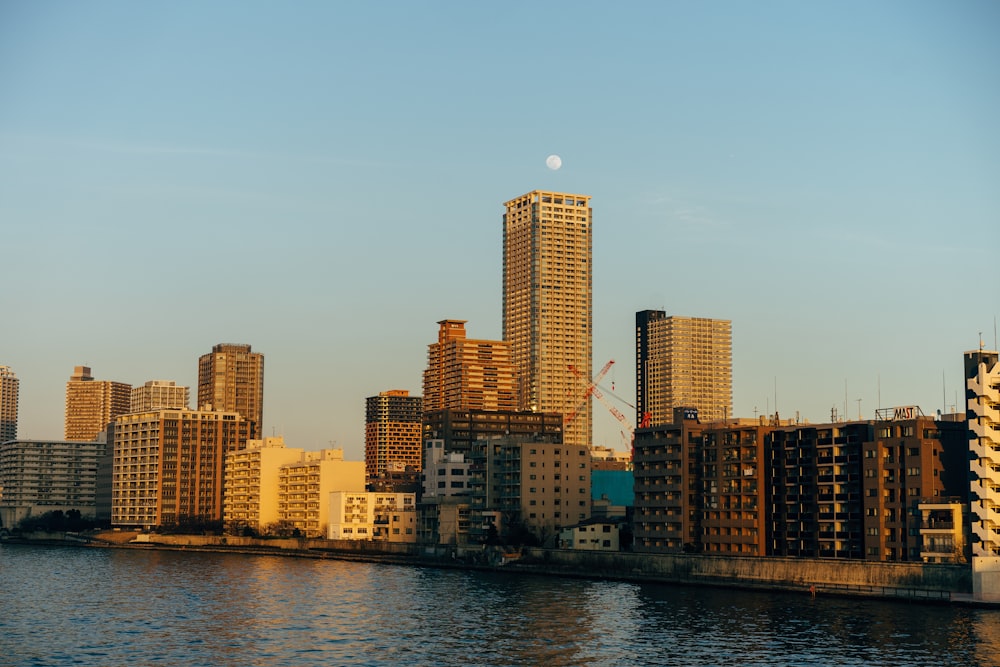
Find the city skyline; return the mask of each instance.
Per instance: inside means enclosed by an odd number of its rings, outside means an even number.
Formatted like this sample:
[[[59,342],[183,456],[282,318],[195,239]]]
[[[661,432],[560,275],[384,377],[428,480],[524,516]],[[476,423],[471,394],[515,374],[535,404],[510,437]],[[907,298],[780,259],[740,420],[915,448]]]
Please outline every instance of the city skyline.
[[[532,189],[587,193],[593,197],[593,365],[617,360],[604,384],[634,404],[634,312],[647,310],[732,321],[734,416],[774,412],[819,423],[836,411],[870,419],[876,407],[917,404],[929,415],[962,402],[963,352],[995,347],[1000,236],[1000,90],[991,83],[1000,60],[1000,8],[991,2],[805,5],[640,3],[623,8],[558,3],[500,15],[477,6],[368,8],[305,2],[295,7],[185,3],[143,8],[112,2],[83,6],[6,8],[0,26],[0,206],[7,271],[21,286],[4,290],[0,361],[19,378],[19,439],[53,439],[62,434],[66,376],[80,364],[102,379],[137,385],[160,378],[197,388],[197,357],[219,341],[245,341],[268,357],[262,436],[283,435],[291,448],[343,447],[346,459],[363,459],[365,397],[396,387],[419,395],[428,344],[442,319],[467,319],[480,339],[501,339],[502,202]],[[600,405],[593,406],[595,444],[620,448],[619,425]],[[526,74],[545,73],[542,100],[520,101]],[[559,171],[545,166],[550,153],[563,157]],[[424,205],[435,194],[449,204]]]

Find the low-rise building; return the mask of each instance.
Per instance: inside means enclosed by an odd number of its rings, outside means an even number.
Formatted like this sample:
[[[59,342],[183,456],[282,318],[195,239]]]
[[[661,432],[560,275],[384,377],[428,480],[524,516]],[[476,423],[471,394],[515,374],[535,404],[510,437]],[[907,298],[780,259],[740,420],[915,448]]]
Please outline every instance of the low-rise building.
[[[364,492],[356,493],[337,491],[329,494],[329,511],[328,540],[370,540],[406,543],[415,543],[417,539],[416,504],[416,494],[408,493],[386,493]]]
[[[330,494],[334,492],[362,492],[365,488],[365,463],[361,461],[344,461],[342,449],[336,448],[302,453],[298,460],[281,465],[278,472],[278,520],[298,530],[305,537],[321,537],[327,534],[330,520]]]
[[[618,519],[593,517],[578,524],[560,529],[559,548],[587,551],[605,551],[616,552],[620,550],[619,538],[620,534],[620,527],[623,517]]]
[[[258,532],[264,532],[270,525],[279,521],[280,517],[278,504],[279,492],[279,472],[282,465],[301,460],[305,450],[286,447],[282,436],[247,441],[246,448],[229,452],[226,456],[224,481],[224,522],[228,530],[235,531],[245,528]]]

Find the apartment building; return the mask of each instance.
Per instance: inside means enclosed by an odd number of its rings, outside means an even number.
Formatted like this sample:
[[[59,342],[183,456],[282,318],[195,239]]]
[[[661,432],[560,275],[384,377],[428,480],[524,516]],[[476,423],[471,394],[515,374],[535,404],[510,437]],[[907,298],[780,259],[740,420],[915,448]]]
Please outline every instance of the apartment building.
[[[373,540],[394,543],[415,543],[417,539],[416,496],[410,493],[388,493],[366,492],[355,493],[338,491],[331,494],[329,500],[329,509],[330,521],[328,531],[328,539],[337,540]]]
[[[264,354],[252,351],[251,344],[216,344],[210,353],[200,356],[198,362],[197,409],[202,410],[219,410],[239,413],[251,426],[251,439],[260,439],[263,422],[264,384]]]
[[[636,423],[653,425],[672,422],[674,407],[696,408],[702,424],[733,417],[732,398],[732,344],[731,321],[696,317],[667,316],[664,311],[647,310],[636,313]]]
[[[389,390],[366,399],[365,446],[365,460],[366,482],[370,484],[390,471],[420,470],[422,462],[422,397],[410,396],[408,390]]]
[[[918,406],[903,406],[879,411],[880,419],[874,423],[874,437],[862,442],[864,557],[869,560],[892,561],[935,561],[968,562],[968,555],[963,535],[962,510],[958,511],[959,524],[955,524],[954,506],[967,506],[969,499],[967,432],[966,422],[957,420],[939,420],[921,415]],[[844,468],[820,471],[820,476],[844,474]]]
[[[94,441],[100,433],[106,431],[109,425],[118,416],[129,412],[130,406],[131,385],[119,382],[95,380],[88,366],[76,366],[66,386],[65,425],[64,439],[70,441]]]
[[[174,381],[158,380],[150,380],[139,386],[131,387],[130,398],[130,407],[129,412],[142,412],[163,409],[189,409],[190,388],[185,386],[178,386]]]
[[[0,366],[0,443],[16,439],[17,435],[19,388],[19,381],[13,370],[8,366]]]
[[[506,202],[503,220],[503,301],[502,339],[509,342],[518,375],[520,408],[536,412],[569,413],[581,388],[573,367],[586,378],[592,374],[592,216],[589,195],[535,190]],[[563,441],[568,445],[588,447],[592,444],[592,409],[589,400],[568,426]]]
[[[281,465],[278,471],[278,494],[277,499],[279,520],[299,530],[300,534],[307,537],[322,537],[327,534],[330,520],[330,495],[335,492],[359,493],[365,491],[365,464],[361,461],[344,461],[342,449],[335,448],[316,451],[303,451],[299,459]]]
[[[972,527],[973,555],[981,557],[1000,557],[1000,358],[997,351],[980,350],[965,353],[964,360],[966,383],[970,469],[973,479],[971,487],[972,503]]]
[[[518,409],[517,378],[516,368],[512,360],[510,343],[503,341],[472,339],[466,337],[465,320],[440,320],[439,325],[438,341],[428,346],[428,363],[423,375],[423,411],[451,409],[513,411]]]
[[[444,451],[469,454],[479,440],[503,437],[530,439],[537,437],[561,441],[563,432],[563,417],[562,413],[523,411],[499,411],[452,409],[425,412],[423,419],[423,440],[436,439],[443,441]]]
[[[675,408],[672,422],[635,430],[633,470],[635,488],[634,525],[634,547],[636,551],[674,553],[700,550],[702,509],[700,505],[701,449],[703,426],[699,423],[697,409]]]
[[[6,528],[11,528],[24,518],[57,510],[61,511],[78,510],[84,518],[95,518],[95,498],[98,458],[103,455],[106,444],[94,441],[14,440],[0,442],[0,524]]]
[[[543,545],[554,544],[562,527],[576,524],[590,517],[591,462],[588,449],[559,442],[557,437],[539,436],[533,439],[520,439],[508,437],[478,441],[470,456],[471,512],[470,541],[485,541],[493,531],[512,542],[536,540]]]
[[[696,410],[675,409],[675,422],[637,430],[635,442],[635,549],[650,552],[698,552],[795,557],[864,559],[884,561],[958,560],[962,554],[934,552],[945,544],[944,533],[955,534],[955,525],[944,523],[946,508],[968,496],[964,476],[963,421],[923,417],[915,406],[886,410],[878,420],[811,425],[764,419],[699,423]]]
[[[227,453],[244,448],[249,439],[250,423],[237,412],[190,410],[157,410],[120,415],[114,422],[113,443],[111,516],[112,526],[146,529],[154,527],[190,523],[222,522],[223,517],[224,460]]]
[[[266,532],[269,526],[279,521],[279,472],[282,465],[302,460],[304,449],[286,448],[283,436],[278,436],[248,441],[245,448],[228,452],[225,459],[224,470],[223,519],[228,530],[236,530],[247,527],[257,532]]]

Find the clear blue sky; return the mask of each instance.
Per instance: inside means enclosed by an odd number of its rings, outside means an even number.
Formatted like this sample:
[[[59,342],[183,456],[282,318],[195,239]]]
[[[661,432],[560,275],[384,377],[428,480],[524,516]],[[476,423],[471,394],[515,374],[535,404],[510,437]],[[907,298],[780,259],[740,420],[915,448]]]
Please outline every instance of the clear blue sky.
[[[65,383],[76,365],[91,365],[96,377],[138,384],[154,378],[195,385],[197,358],[219,342],[247,342],[266,356],[265,432],[284,434],[289,445],[314,450],[336,442],[353,459],[363,458],[364,397],[395,387],[419,394],[427,350],[442,318],[465,319],[472,338],[500,338],[502,203],[537,187],[590,194],[594,211],[594,364],[618,360],[607,382],[628,402],[634,398],[634,312],[647,309],[733,320],[735,412],[744,418],[770,410],[820,423],[833,407],[870,418],[876,407],[917,404],[928,414],[961,400],[961,354],[983,341],[992,348],[1000,299],[1000,2],[380,2],[5,2],[0,7],[0,244],[4,277],[0,300],[0,364],[10,365],[21,379],[20,438],[62,438]],[[620,447],[618,426],[598,403],[595,407],[595,442]],[[562,170],[546,169],[548,154],[562,155]]]

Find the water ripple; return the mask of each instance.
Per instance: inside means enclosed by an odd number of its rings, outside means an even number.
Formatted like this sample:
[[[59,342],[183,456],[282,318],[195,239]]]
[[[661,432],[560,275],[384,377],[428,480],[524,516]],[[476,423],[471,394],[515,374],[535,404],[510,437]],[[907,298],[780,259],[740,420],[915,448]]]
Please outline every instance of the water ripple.
[[[996,665],[1000,660],[1000,611],[723,590],[525,576],[264,556],[4,545],[0,550],[0,665],[60,666],[65,665],[245,665],[253,667],[331,665],[357,666],[412,665],[678,666],[694,665],[751,666]]]

